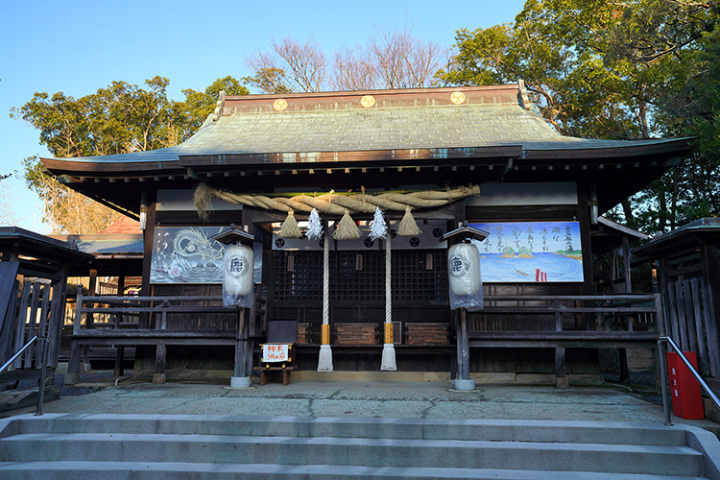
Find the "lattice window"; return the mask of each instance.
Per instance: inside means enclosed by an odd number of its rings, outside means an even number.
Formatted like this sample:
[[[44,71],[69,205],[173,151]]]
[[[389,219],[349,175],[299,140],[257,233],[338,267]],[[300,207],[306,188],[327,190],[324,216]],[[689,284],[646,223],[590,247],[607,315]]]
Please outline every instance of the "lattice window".
[[[393,252],[393,301],[408,302],[416,301],[443,302],[448,300],[447,254],[445,250],[419,250],[402,250]]]
[[[448,297],[447,258],[445,250],[395,250],[393,254],[392,286],[394,302],[446,302]],[[367,302],[382,303],[385,299],[385,255],[383,251],[336,251],[330,253],[330,302]],[[280,302],[295,303],[322,303],[323,273],[322,252],[275,252],[274,277],[275,300]]]
[[[369,252],[340,251],[331,253],[331,267],[330,271],[331,287],[331,301],[348,302],[383,302],[385,298],[385,267],[384,252],[373,251]],[[357,255],[362,255],[363,271],[357,271]]]
[[[275,267],[274,284],[270,287],[275,289],[275,298],[280,301],[306,303],[322,302],[323,275],[322,252],[276,252],[274,265]]]

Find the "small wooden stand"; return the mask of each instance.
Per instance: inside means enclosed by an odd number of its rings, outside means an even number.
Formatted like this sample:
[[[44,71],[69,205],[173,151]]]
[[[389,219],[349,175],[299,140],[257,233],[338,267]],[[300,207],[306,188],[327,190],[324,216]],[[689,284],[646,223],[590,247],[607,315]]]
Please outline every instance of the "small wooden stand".
[[[262,386],[266,385],[269,381],[269,377],[268,372],[273,371],[282,371],[283,386],[287,386],[290,382],[290,372],[295,369],[295,367],[284,364],[281,366],[269,366],[272,364],[266,364],[260,367],[256,367],[254,370],[260,372],[260,385]]]
[[[283,379],[283,386],[290,384],[290,372],[295,369],[294,362],[294,344],[262,344],[260,347],[264,357],[264,347],[274,347],[278,346],[286,347],[286,351],[287,355],[280,359],[280,361],[267,361],[267,358],[261,358],[261,366],[254,368],[253,370],[260,373],[260,385],[263,386],[269,382],[269,377],[268,372],[273,371],[281,371]]]

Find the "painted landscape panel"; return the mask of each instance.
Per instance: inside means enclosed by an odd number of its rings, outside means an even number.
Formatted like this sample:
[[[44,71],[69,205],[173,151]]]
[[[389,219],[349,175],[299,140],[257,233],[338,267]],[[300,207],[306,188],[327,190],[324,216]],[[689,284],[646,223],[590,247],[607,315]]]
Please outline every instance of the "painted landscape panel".
[[[583,282],[583,266],[579,222],[516,222],[514,223],[474,223],[470,226],[489,232],[489,236],[482,242],[476,242],[481,255],[481,266],[483,281],[491,283],[555,282]]]

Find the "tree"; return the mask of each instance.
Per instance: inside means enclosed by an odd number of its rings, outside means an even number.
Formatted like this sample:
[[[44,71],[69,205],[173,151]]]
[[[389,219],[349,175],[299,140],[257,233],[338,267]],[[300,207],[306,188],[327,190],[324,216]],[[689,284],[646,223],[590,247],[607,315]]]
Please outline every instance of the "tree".
[[[436,43],[422,40],[412,35],[412,29],[408,29],[393,31],[376,27],[367,46],[356,45],[354,49],[347,48],[335,54],[330,84],[334,90],[354,90],[416,88],[429,87],[437,82],[436,73],[447,61],[447,50]]]
[[[457,34],[458,52],[447,70],[440,72],[441,78],[451,84],[490,84],[525,80],[530,97],[538,104],[545,119],[564,135],[616,139],[648,138],[658,134],[687,134],[693,121],[683,123],[686,127],[669,129],[673,116],[667,108],[667,99],[677,97],[678,92],[684,90],[693,64],[691,58],[698,55],[708,34],[715,28],[718,13],[717,2],[698,2],[687,0],[631,0],[612,2],[596,0],[529,0],[513,23],[474,31],[462,30]],[[682,216],[681,209],[692,198],[683,198],[681,187],[687,178],[683,170],[668,175],[635,198],[623,203],[620,210],[629,224],[652,231],[675,227]],[[706,160],[696,156],[691,164],[695,167]]]
[[[297,40],[288,37],[279,42],[271,40],[271,52],[261,51],[247,59],[247,63],[255,72],[255,76],[242,78],[243,80],[267,93],[286,93],[295,91],[308,92],[315,92],[320,91],[323,84],[326,67],[325,57],[319,44],[311,36],[303,45],[299,44]]]
[[[326,89],[345,91],[402,88],[421,88],[436,84],[435,74],[447,60],[447,50],[436,43],[424,41],[412,35],[411,27],[395,31],[376,27],[368,43],[344,48],[334,54],[329,62],[316,40],[311,37],[303,43],[289,37],[279,42],[272,40],[270,51],[261,51],[248,58],[247,62],[255,75],[242,79],[264,93],[316,92]]]
[[[185,118],[181,124],[187,130],[186,137],[195,132],[201,127],[207,116],[213,113],[220,93],[224,91],[226,95],[247,95],[251,92],[244,86],[241,83],[230,75],[216,80],[202,92],[189,89],[181,90],[186,98],[185,102],[174,103],[174,108],[179,111],[174,114],[175,118]]]
[[[217,80],[202,92],[183,90],[186,100],[181,103],[167,98],[168,78],[155,77],[145,82],[146,88],[124,82],[112,82],[108,87],[99,89],[96,93],[76,99],[59,92],[51,96],[44,92],[36,93],[32,99],[21,107],[12,109],[11,114],[28,122],[40,130],[40,142],[46,145],[53,156],[61,158],[119,154],[174,146],[190,137],[200,127],[207,116],[213,112],[218,92],[223,90],[230,94],[243,95],[249,91],[230,76]],[[24,159],[24,176],[29,187],[38,194],[45,204],[44,221],[48,223],[54,233],[96,233],[120,218],[120,214],[60,184],[45,171],[37,156]]]
[[[43,222],[49,225],[52,234],[90,234],[100,232],[120,219],[122,215],[115,211],[59,183],[55,178],[44,171],[42,164],[37,157],[28,157],[23,161],[25,168],[25,177],[29,187],[39,195],[45,206],[44,211]]]

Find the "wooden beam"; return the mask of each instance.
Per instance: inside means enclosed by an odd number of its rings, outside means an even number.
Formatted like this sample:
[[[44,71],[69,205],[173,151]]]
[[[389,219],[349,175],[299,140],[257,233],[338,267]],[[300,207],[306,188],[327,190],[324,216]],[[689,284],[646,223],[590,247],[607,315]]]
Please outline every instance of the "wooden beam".
[[[592,246],[590,236],[590,214],[589,210],[590,206],[589,198],[589,185],[583,183],[578,185],[578,219],[580,227],[581,244],[581,248],[583,252],[583,272],[584,276],[583,289],[583,294],[588,295],[594,294],[593,279],[592,256]]]
[[[557,386],[561,388],[565,388],[569,386],[569,384],[566,373],[567,372],[566,361],[566,351],[565,347],[556,347],[555,352],[555,364],[556,378]]]
[[[156,191],[152,190],[147,192],[148,209],[147,214],[147,221],[146,228],[143,233],[143,259],[142,274],[141,295],[148,296],[152,295],[150,279],[153,249],[154,245],[155,229],[157,221],[157,204]],[[147,328],[149,321],[148,315],[141,315],[139,325],[143,328]]]
[[[165,375],[165,371],[167,348],[165,343],[157,343],[156,348],[155,369],[152,382],[155,383],[165,383],[166,380]]]
[[[625,279],[625,293],[632,293],[632,282],[631,269],[629,239],[625,234],[623,237],[623,256]]]
[[[243,377],[247,376],[246,351],[245,352],[247,336],[245,332],[246,328],[245,308],[240,308],[238,313],[236,326],[235,343],[234,377]]]
[[[458,340],[461,346],[461,365],[460,369],[461,375],[461,379],[469,379],[470,360],[469,359],[469,345],[467,323],[467,311],[464,307],[459,309],[460,325]]]
[[[16,278],[18,267],[18,262],[4,261],[0,263],[0,323],[0,354],[0,363],[4,363],[9,357],[4,356],[13,342],[13,329],[15,312],[15,308],[17,304],[19,288],[19,282]]]

